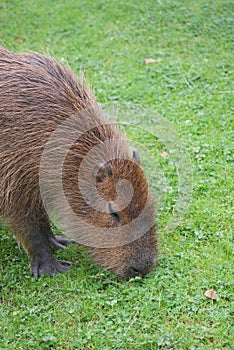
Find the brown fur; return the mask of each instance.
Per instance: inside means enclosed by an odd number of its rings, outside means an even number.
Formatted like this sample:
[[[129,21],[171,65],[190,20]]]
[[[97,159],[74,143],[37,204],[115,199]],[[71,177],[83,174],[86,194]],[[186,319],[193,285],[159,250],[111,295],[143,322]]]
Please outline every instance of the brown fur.
[[[50,251],[50,244],[59,249],[72,242],[65,238],[54,236],[50,228],[50,221],[43,204],[40,192],[39,181],[39,170],[41,158],[45,145],[53,131],[67,118],[86,110],[94,111],[83,115],[86,119],[78,121],[77,129],[82,122],[96,126],[83,135],[75,142],[68,152],[64,163],[63,174],[64,191],[74,212],[87,222],[96,227],[119,227],[132,221],[144,208],[149,190],[147,181],[142,170],[132,156],[125,140],[113,124],[106,125],[93,95],[75,75],[67,68],[57,63],[53,59],[36,53],[14,54],[0,47],[0,203],[0,214],[8,218],[10,224],[29,256],[32,274],[36,277],[41,274],[53,275],[57,272],[65,272],[68,268],[66,262],[56,260]],[[89,207],[83,199],[77,184],[77,179],[79,167],[87,152],[100,142],[114,139],[118,141],[114,149],[115,158],[100,166],[97,176],[97,191],[107,203],[116,199],[116,183],[121,179],[127,179],[133,184],[134,194],[130,204],[119,212],[117,219],[108,212],[100,212]],[[153,201],[150,195],[147,220],[152,221],[151,229],[146,233],[132,242],[118,247],[90,247],[94,260],[121,277],[127,278],[139,275],[144,275],[151,271],[156,262],[156,239],[153,209]],[[97,242],[100,243],[102,237],[96,236]]]

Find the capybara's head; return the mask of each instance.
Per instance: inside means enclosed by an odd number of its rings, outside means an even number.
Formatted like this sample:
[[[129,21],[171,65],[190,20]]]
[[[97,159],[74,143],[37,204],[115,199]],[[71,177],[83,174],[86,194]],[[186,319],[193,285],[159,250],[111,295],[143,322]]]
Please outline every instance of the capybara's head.
[[[65,165],[64,188],[66,197],[70,198],[69,204],[79,219],[79,224],[74,224],[74,238],[82,244],[86,245],[97,263],[121,277],[127,279],[137,276],[143,277],[150,272],[157,263],[157,241],[155,229],[154,206],[148,183],[140,164],[140,158],[137,151],[131,152],[125,140],[119,137],[116,130],[114,134],[115,139],[110,141],[110,135],[106,145],[93,152],[100,140],[100,136],[95,139],[92,132],[86,133],[70,151],[70,159]],[[110,125],[98,129],[102,136],[111,132],[114,128]],[[80,145],[90,142],[81,158],[78,157]],[[89,140],[95,140],[93,145]]]
[[[123,278],[128,279],[137,276],[143,277],[151,271],[156,264],[157,256],[157,244],[154,217],[153,201],[146,178],[139,164],[139,154],[134,150],[132,159],[115,159],[100,165],[99,169],[96,176],[96,188],[99,195],[106,202],[106,209],[104,213],[98,214],[93,216],[93,222],[95,226],[105,227],[105,230],[116,228],[114,235],[111,232],[112,237],[113,247],[103,248],[90,248],[95,261],[115,274]]]

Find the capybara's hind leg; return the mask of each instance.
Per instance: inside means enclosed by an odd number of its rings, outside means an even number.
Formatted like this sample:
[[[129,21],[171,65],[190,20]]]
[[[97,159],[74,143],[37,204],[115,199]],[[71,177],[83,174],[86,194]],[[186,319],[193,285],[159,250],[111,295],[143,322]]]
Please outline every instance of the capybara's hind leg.
[[[68,270],[70,263],[62,260],[57,260],[53,255],[50,250],[50,241],[49,237],[51,233],[49,224],[47,220],[42,220],[42,217],[40,217],[40,224],[38,220],[34,220],[35,216],[25,215],[22,223],[22,216],[15,218],[11,221],[12,227],[20,241],[24,247],[29,257],[30,261],[30,268],[32,275],[36,278],[43,274],[54,276],[58,272],[62,273]]]

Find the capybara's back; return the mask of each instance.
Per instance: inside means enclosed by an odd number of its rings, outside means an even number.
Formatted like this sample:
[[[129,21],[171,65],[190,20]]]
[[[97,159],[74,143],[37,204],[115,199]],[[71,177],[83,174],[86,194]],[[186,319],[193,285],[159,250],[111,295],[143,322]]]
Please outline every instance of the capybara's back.
[[[56,62],[51,58],[36,53],[18,54],[12,53],[0,47],[0,215],[7,218],[18,239],[24,247],[30,259],[31,272],[36,277],[42,274],[53,275],[57,272],[65,272],[68,268],[68,262],[55,259],[50,250],[50,245],[60,249],[74,241],[61,236],[55,236],[51,230],[50,221],[42,200],[39,183],[39,175],[41,158],[46,145],[51,135],[62,122],[80,112],[98,106],[92,94],[76,76],[67,68]],[[101,226],[110,227],[128,223],[144,208],[146,192],[148,194],[148,184],[139,165],[139,158],[134,153],[131,161],[120,161],[112,160],[100,165],[99,177],[97,176],[97,189],[108,203],[109,213],[96,212],[95,221]],[[118,275],[127,278],[138,275],[144,275],[152,269],[156,261],[156,241],[155,228],[152,224],[150,230],[135,241],[121,247],[105,248],[91,248],[90,250],[96,261],[106,268],[111,270]],[[118,131],[112,126],[102,127],[103,120],[101,116],[88,113],[83,118],[95,118],[96,131],[87,132],[74,147],[67,172],[71,172],[66,178],[67,193],[73,193],[74,184],[72,180],[77,175],[75,169],[79,167],[80,162],[74,159],[82,159],[82,155],[93,148],[98,142],[118,137]],[[129,207],[123,209],[120,213],[114,212],[111,206],[113,199],[111,195],[117,182],[123,175],[131,181],[137,192]],[[94,221],[94,217],[88,209],[83,207],[79,195],[70,201],[76,213],[82,208],[82,215]],[[125,144],[120,143],[116,151],[116,160],[119,153],[118,148],[123,148],[123,154],[129,154],[129,150]],[[149,220],[153,220],[152,215],[153,202],[150,206]]]

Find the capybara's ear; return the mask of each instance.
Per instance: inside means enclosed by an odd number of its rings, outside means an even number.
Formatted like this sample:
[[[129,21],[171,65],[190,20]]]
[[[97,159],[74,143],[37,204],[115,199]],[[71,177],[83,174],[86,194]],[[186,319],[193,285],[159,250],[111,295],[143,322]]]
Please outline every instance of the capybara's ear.
[[[137,150],[133,150],[133,158],[139,165],[140,163],[140,156],[138,151]]]
[[[107,177],[112,175],[112,170],[111,165],[107,162],[104,163],[99,166],[99,167],[96,177],[96,181],[100,183]]]

